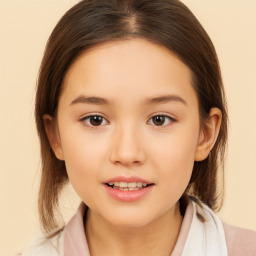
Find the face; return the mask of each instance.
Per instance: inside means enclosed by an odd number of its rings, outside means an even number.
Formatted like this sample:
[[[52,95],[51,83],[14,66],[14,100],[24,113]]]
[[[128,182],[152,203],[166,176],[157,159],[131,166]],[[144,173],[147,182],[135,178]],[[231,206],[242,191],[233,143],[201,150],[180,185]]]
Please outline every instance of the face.
[[[52,143],[56,156],[65,161],[68,174],[71,183],[77,193],[88,206],[92,212],[113,225],[136,227],[146,225],[166,214],[174,212],[178,201],[189,183],[195,159],[199,156],[201,138],[198,103],[197,97],[191,83],[191,73],[188,67],[184,64],[171,52],[160,46],[141,39],[135,39],[126,41],[105,43],[83,53],[71,66],[64,80],[57,113],[56,143]]]

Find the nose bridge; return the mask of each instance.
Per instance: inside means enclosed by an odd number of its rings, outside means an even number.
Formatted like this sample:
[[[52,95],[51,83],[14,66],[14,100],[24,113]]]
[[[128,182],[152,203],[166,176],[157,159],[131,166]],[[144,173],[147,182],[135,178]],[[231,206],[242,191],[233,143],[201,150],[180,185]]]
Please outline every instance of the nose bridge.
[[[114,133],[114,137],[111,154],[111,162],[117,163],[125,165],[138,164],[142,164],[145,159],[145,153],[143,149],[141,129],[135,122],[131,122],[127,121],[115,127]]]

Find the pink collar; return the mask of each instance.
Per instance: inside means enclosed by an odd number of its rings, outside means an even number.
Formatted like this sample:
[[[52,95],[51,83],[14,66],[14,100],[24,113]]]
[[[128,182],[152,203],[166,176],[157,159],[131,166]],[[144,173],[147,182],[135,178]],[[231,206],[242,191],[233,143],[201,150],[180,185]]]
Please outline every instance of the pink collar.
[[[64,246],[64,255],[81,256],[81,255],[86,256],[90,256],[90,254],[87,241],[85,234],[84,229],[83,217],[86,212],[87,206],[83,203],[81,203],[76,213],[72,218],[67,225],[65,229]]]
[[[65,229],[64,246],[64,255],[81,256],[81,255],[86,256],[90,256],[90,254],[87,241],[84,230],[84,224],[83,220],[86,213],[87,207],[84,203],[81,203],[76,213],[72,218],[67,225]],[[182,224],[179,236],[174,249],[171,256],[177,256],[181,255],[188,235],[193,216],[193,206],[191,200],[187,207],[185,215]]]

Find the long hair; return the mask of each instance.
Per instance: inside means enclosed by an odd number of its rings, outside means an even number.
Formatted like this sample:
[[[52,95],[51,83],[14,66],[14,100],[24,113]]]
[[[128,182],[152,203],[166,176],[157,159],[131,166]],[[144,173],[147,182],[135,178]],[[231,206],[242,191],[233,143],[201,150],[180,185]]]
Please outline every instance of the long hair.
[[[48,114],[54,117],[56,113],[63,80],[67,71],[71,65],[81,53],[92,47],[105,42],[119,40],[128,40],[134,38],[142,38],[163,46],[174,53],[189,67],[192,73],[194,90],[196,91],[199,103],[200,118],[202,122],[208,115],[211,108],[216,107],[222,111],[222,123],[217,141],[209,156],[204,161],[195,162],[191,179],[183,197],[191,195],[208,205],[211,209],[218,210],[222,202],[223,180],[223,162],[227,138],[227,116],[225,96],[218,59],[211,40],[200,23],[187,7],[178,0],[84,0],[77,4],[65,13],[56,26],[49,38],[41,65],[38,80],[35,107],[36,124],[41,145],[42,171],[38,205],[41,223],[45,232],[49,232],[59,227],[56,213],[58,209],[59,195],[64,185],[68,182],[68,178],[64,162],[57,159],[51,148],[44,128],[43,115]]]

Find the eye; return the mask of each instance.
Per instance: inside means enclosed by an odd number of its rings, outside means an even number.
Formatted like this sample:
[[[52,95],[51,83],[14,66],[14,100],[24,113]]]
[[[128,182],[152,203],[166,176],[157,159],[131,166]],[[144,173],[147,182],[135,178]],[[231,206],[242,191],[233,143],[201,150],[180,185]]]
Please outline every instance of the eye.
[[[80,121],[84,122],[86,125],[94,127],[96,126],[100,126],[104,125],[108,123],[106,119],[103,117],[99,115],[89,115],[91,116],[87,116],[81,119]]]
[[[166,126],[172,122],[176,121],[172,118],[168,116],[164,115],[157,115],[152,117],[151,116],[149,123],[154,125],[157,126]]]

